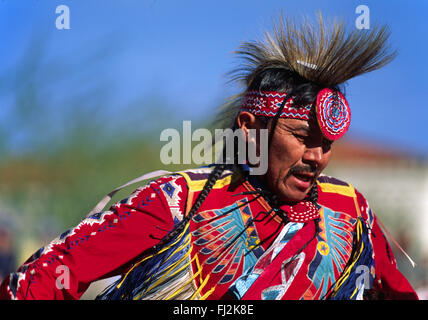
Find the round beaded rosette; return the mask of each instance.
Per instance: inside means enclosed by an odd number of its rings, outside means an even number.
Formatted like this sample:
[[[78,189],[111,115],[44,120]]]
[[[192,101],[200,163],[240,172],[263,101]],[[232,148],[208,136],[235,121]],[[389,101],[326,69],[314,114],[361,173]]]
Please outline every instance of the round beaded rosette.
[[[328,88],[324,88],[317,94],[316,111],[318,123],[323,134],[326,138],[333,141],[341,138],[345,134],[349,127],[351,118],[351,112],[348,103],[343,95],[339,92],[334,91]]]

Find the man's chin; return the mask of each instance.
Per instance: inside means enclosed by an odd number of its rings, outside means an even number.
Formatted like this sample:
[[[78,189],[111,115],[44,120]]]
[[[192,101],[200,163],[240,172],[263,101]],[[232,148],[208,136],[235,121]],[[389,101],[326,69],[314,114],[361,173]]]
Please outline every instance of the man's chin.
[[[280,201],[284,203],[295,203],[304,200],[312,188],[313,184],[312,182],[309,187],[305,188],[299,188],[296,186],[290,183],[283,183],[285,184],[281,184],[278,186],[273,186],[270,188]]]
[[[277,195],[282,202],[288,203],[292,203],[299,202],[305,199],[310,189],[308,191],[302,192],[285,193],[281,193],[279,196],[277,193]]]

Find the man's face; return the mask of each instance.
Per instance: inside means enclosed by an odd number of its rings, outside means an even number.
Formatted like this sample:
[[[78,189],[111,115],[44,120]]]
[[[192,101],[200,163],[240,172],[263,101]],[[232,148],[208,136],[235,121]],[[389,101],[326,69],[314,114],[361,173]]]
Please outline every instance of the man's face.
[[[270,189],[273,192],[283,201],[299,201],[303,200],[315,182],[320,173],[324,170],[329,161],[331,153],[331,142],[324,138],[316,122],[293,119],[284,119],[279,119],[275,128],[274,134],[270,142],[268,158],[268,170],[263,179]],[[272,121],[268,121],[268,129],[271,130]]]

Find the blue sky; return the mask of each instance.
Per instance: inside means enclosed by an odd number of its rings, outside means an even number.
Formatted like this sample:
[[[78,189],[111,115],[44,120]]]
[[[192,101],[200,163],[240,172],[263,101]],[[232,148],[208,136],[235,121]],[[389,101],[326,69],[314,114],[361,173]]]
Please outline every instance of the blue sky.
[[[428,155],[427,122],[428,114],[426,103],[428,65],[427,60],[428,2],[423,0],[401,1],[316,1],[302,0],[254,1],[232,0],[226,1],[114,0],[1,0],[0,5],[0,74],[13,74],[34,39],[45,43],[40,54],[41,70],[44,62],[55,61],[59,67],[49,73],[52,80],[43,95],[55,102],[108,81],[108,87],[104,97],[106,114],[113,119],[131,117],[122,106],[142,96],[160,96],[169,106],[169,115],[185,120],[202,119],[211,113],[228,96],[237,92],[237,88],[227,83],[226,73],[235,67],[237,61],[232,53],[242,41],[260,38],[263,30],[269,29],[273,17],[281,10],[286,15],[298,16],[305,15],[313,16],[319,9],[328,16],[341,16],[352,26],[359,15],[354,12],[357,6],[363,4],[370,8],[370,23],[388,24],[392,32],[391,44],[400,53],[391,64],[381,70],[350,80],[347,87],[347,97],[352,109],[352,120],[349,136]],[[1,77],[0,89],[5,88],[0,96],[0,124],[7,125],[5,120],[10,113],[11,103],[7,93],[7,77]],[[55,23],[57,16],[55,10],[58,5],[67,5],[70,10],[70,30],[56,30]],[[54,110],[66,114],[69,104]],[[147,117],[148,122],[162,121],[162,118]],[[140,113],[149,113],[150,106],[143,106]],[[96,52],[98,56],[94,59],[87,58]],[[15,133],[19,135],[20,126],[15,126]],[[80,71],[85,78],[76,76]]]

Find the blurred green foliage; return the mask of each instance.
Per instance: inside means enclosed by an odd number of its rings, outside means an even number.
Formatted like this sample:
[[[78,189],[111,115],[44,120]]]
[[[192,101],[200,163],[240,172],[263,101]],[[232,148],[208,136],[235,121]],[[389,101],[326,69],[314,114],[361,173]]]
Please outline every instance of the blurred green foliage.
[[[130,103],[114,105],[114,75],[107,75],[114,61],[115,50],[101,45],[99,51],[90,53],[77,60],[65,59],[47,60],[43,50],[46,45],[42,37],[35,37],[18,63],[0,75],[0,143],[0,223],[7,223],[16,235],[16,246],[21,247],[28,241],[36,239],[41,243],[51,240],[59,233],[75,225],[84,218],[102,197],[117,187],[140,175],[156,169],[178,170],[189,166],[163,166],[159,158],[161,143],[158,138],[162,129],[177,126],[178,120],[171,117],[168,108],[156,94],[140,97]],[[113,201],[117,201],[131,193],[138,185],[127,187],[114,197]]]

